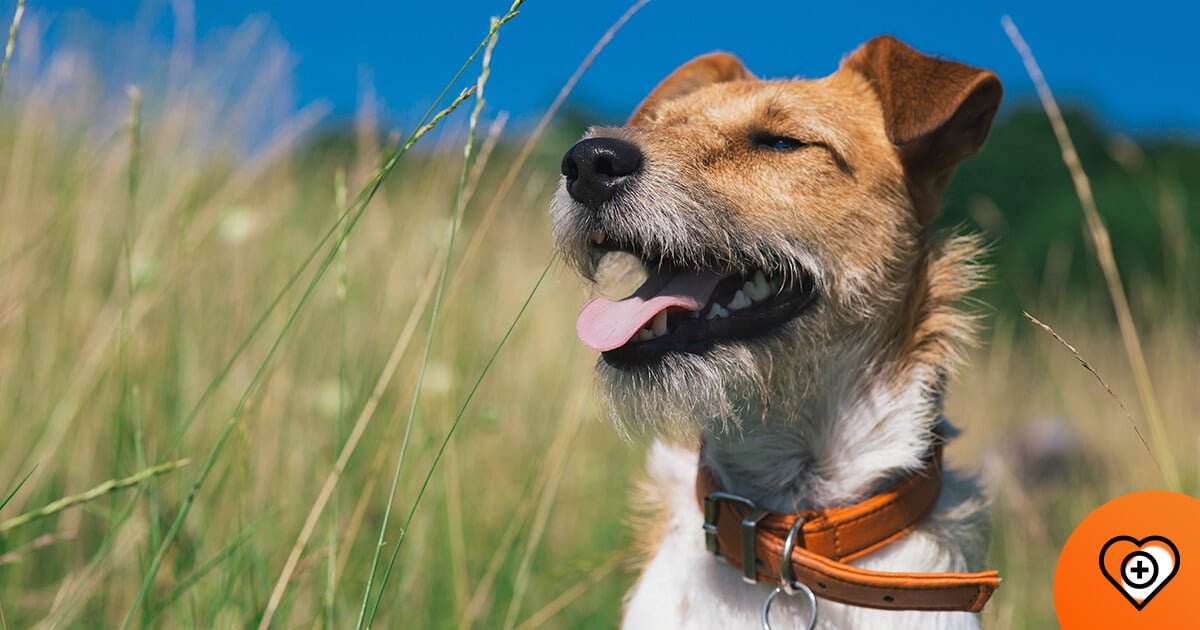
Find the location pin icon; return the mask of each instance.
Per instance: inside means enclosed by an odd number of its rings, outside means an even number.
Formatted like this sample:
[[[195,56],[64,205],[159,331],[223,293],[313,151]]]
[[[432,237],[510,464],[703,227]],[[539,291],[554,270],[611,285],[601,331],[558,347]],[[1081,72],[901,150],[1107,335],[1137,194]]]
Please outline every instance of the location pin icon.
[[[1178,549],[1173,542],[1162,536],[1150,536],[1140,539],[1122,535],[1111,538],[1101,549],[1099,559],[1101,571],[1109,582],[1140,612],[1172,579],[1179,570],[1180,560]]]

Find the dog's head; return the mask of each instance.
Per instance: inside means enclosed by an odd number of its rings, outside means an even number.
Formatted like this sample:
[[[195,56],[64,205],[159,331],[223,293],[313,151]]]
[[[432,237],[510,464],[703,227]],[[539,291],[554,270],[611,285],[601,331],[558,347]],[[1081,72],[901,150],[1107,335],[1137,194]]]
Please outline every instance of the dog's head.
[[[725,421],[783,403],[823,381],[834,367],[861,369],[858,359],[904,336],[906,314],[921,307],[920,263],[926,254],[926,234],[954,165],[980,149],[1001,99],[1001,85],[993,73],[927,56],[890,37],[878,37],[844,59],[837,73],[815,80],[758,80],[734,57],[720,52],[693,59],[666,78],[637,109],[624,128],[594,128],[562,158],[563,181],[551,205],[558,247],[586,279],[594,280],[602,259],[615,251],[634,255],[649,274],[642,287],[626,300],[593,299],[580,315],[576,329],[585,345],[602,352],[598,371],[612,408],[626,421],[692,425],[694,421]]]

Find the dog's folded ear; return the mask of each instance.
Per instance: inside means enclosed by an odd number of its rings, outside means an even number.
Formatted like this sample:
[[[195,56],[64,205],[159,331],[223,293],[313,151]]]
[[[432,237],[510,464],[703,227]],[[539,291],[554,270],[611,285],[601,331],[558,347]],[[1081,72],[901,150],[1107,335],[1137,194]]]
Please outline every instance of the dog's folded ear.
[[[683,96],[707,85],[738,80],[749,80],[755,78],[737,57],[723,52],[713,52],[693,59],[676,69],[666,78],[644,99],[631,116],[627,125],[634,126],[653,118],[655,108],[663,102]]]
[[[982,147],[1002,97],[1002,86],[997,76],[992,72],[952,61],[942,60],[919,52],[891,36],[874,38],[843,60],[841,68],[856,71],[866,77],[876,91],[883,108],[884,122],[889,139],[897,148],[911,175],[935,179],[963,159],[976,153]]]

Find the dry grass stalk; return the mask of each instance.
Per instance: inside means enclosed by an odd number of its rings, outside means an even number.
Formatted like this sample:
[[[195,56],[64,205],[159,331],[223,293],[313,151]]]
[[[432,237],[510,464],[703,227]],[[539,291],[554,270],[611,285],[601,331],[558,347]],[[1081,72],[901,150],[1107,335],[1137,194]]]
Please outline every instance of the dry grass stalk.
[[[444,468],[443,491],[445,499],[447,535],[449,539],[449,562],[452,568],[454,601],[455,609],[461,610],[470,596],[469,573],[467,561],[468,552],[465,532],[462,485],[459,472],[460,464],[455,443],[451,443],[446,450],[446,464]]]
[[[124,478],[110,480],[82,493],[61,498],[40,508],[0,522],[0,535],[32,521],[51,516],[67,509],[93,501],[101,497],[142,483],[154,477],[172,472],[188,464],[187,458],[154,466]]]
[[[545,460],[536,474],[532,487],[513,502],[516,506],[512,513],[508,518],[507,524],[496,545],[481,578],[476,581],[474,590],[467,604],[462,608],[460,618],[457,626],[458,630],[468,630],[485,610],[485,606],[494,594],[494,585],[501,568],[513,546],[517,536],[536,504],[530,497],[539,496],[549,479],[545,468],[549,463]]]
[[[492,54],[497,43],[500,27],[518,14],[517,10],[525,0],[514,0],[508,12],[501,18],[493,17],[485,42],[480,72],[475,85],[475,105],[469,118],[467,138],[463,148],[463,161],[449,222],[448,244],[442,257],[417,376],[413,388],[403,436],[366,584],[357,625],[359,629],[373,625],[374,619],[390,577],[398,551],[406,533],[407,525],[400,533],[389,561],[380,578],[379,591],[368,616],[368,605],[382,553],[390,517],[396,496],[428,365],[456,239],[461,218],[465,209],[465,191],[474,156],[477,125],[485,102],[484,91],[490,75]]]
[[[1166,478],[1153,450],[1147,442],[1137,423],[1109,384],[1102,378],[1098,372],[1081,354],[1078,350],[1050,326],[1035,317],[1027,311],[1023,311],[1023,315],[1030,321],[1041,328],[1067,349],[1082,367],[1086,370],[1102,385],[1109,395],[1120,408],[1161,474]]]
[[[553,102],[543,114],[535,128],[526,139],[521,149],[492,197],[492,201],[485,211],[466,249],[449,289],[453,295],[464,276],[463,273],[468,267],[489,229],[498,209],[505,199],[516,181],[521,170],[552,120],[583,75],[620,29],[642,8],[651,0],[637,0],[625,13],[620,16],[600,38],[563,86]]]
[[[4,86],[14,51],[15,44],[24,12],[25,4],[25,0],[18,0],[11,25],[2,63],[0,63],[0,96],[2,96]]]
[[[612,555],[604,562],[591,571],[581,580],[566,590],[520,624],[516,626],[516,630],[533,630],[543,625],[587,591],[606,577],[616,568],[621,565],[625,555],[619,552]]]
[[[583,383],[575,383],[573,400],[568,404],[567,420],[556,439],[547,452],[546,460],[548,466],[547,477],[550,481],[539,499],[530,534],[519,567],[513,594],[506,617],[505,628],[511,630],[515,626],[520,607],[529,582],[532,558],[539,546],[546,529],[559,489],[568,455],[578,433],[582,421],[584,405],[591,390]]]
[[[1138,334],[1115,260],[1108,231],[1098,211],[1089,180],[1083,168],[1062,114],[1033,54],[1012,20],[1007,15],[1002,20],[1003,27],[1023,61],[1029,75],[1034,83],[1041,103],[1050,121],[1084,213],[1087,229],[1106,280],[1108,291],[1115,310],[1122,339],[1134,376],[1142,406],[1147,418],[1161,470],[1168,488],[1178,492],[1181,488],[1179,472],[1170,451],[1164,423]]]
[[[155,555],[136,595],[120,627],[128,628],[132,623],[137,610],[147,593],[178,531],[194,504],[200,489],[215,465],[217,458],[235,429],[239,427],[250,396],[254,393],[275,353],[331,263],[344,237],[362,215],[391,170],[399,160],[417,141],[434,128],[475,92],[474,86],[464,90],[446,107],[430,118],[428,123],[417,129],[401,149],[391,157],[386,165],[380,169],[370,185],[363,189],[352,208],[348,208],[342,215],[349,223],[319,267],[282,327],[222,430],[206,459],[199,476],[185,499],[162,544]],[[340,229],[336,223],[333,229]]]
[[[490,124],[487,135],[480,149],[479,154],[464,192],[464,204],[468,205],[473,198],[479,182],[488,164],[492,152],[497,145],[510,116],[508,112],[502,110]]]
[[[28,543],[18,548],[0,555],[0,566],[22,562],[25,560],[26,555],[30,552],[41,550],[59,542],[66,542],[76,540],[77,531],[65,531],[60,533],[49,533],[38,536]]]
[[[379,402],[395,374],[412,338],[420,319],[432,295],[435,286],[434,279],[438,267],[436,257],[422,280],[421,293],[413,306],[403,329],[397,339],[390,354],[339,455],[334,467],[327,476],[277,579],[259,625],[263,629],[269,627],[300,560],[303,551],[315,530],[316,526],[362,437],[373,418]]]
[[[32,626],[36,630],[54,630],[58,628],[72,627],[77,618],[82,615],[88,598],[107,586],[114,575],[129,568],[136,560],[146,537],[146,527],[139,521],[133,521],[131,525],[115,535],[111,552],[104,562],[91,563],[66,575],[61,583],[45,618]]]

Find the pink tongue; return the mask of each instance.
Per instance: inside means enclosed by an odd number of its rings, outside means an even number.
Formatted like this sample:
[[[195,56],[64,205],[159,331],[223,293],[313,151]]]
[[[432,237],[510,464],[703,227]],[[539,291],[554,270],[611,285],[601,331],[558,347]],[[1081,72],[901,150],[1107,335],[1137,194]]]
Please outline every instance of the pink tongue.
[[[586,347],[602,352],[617,348],[625,344],[657,314],[671,307],[677,307],[692,311],[700,311],[722,277],[714,273],[700,273],[689,271],[681,271],[668,275],[660,275],[653,272],[644,284],[630,297],[617,301],[601,298],[593,299],[585,305],[580,314],[576,325],[577,335]]]

